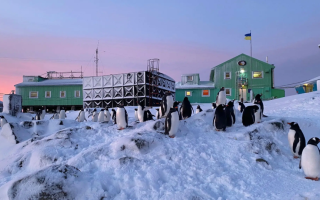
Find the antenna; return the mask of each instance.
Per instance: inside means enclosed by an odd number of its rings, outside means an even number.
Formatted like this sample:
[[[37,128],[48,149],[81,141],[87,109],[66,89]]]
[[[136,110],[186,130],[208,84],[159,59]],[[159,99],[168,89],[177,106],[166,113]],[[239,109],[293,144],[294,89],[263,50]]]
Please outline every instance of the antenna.
[[[266,61],[268,64],[268,56],[266,56]]]
[[[99,45],[99,41],[98,39],[98,44],[96,50],[96,61],[95,59],[96,65],[96,76],[98,76],[98,59],[99,61],[98,56],[98,49]]]

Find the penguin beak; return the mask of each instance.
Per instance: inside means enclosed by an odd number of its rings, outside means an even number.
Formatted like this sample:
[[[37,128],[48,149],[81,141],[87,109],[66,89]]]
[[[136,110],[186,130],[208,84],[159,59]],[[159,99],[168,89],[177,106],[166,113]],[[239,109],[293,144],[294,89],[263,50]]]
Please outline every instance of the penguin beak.
[[[290,125],[292,124],[290,123],[286,123]]]

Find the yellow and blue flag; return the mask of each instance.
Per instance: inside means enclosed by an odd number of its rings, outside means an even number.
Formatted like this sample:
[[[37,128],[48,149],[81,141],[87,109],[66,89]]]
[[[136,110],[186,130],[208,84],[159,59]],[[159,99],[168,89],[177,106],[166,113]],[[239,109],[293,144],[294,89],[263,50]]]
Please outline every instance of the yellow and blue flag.
[[[251,33],[247,33],[249,34],[245,34],[245,40],[251,40]]]

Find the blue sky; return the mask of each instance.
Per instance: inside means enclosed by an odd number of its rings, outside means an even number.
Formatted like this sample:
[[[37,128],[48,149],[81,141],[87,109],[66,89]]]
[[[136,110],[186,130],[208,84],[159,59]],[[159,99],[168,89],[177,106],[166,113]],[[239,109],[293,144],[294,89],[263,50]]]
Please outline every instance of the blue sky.
[[[18,82],[26,72],[21,69],[28,68],[28,73],[41,74],[48,70],[68,69],[73,70],[81,65],[87,70],[86,75],[94,75],[92,59],[99,39],[100,59],[100,66],[104,73],[122,73],[136,67],[143,71],[146,67],[146,60],[155,57],[160,58],[160,69],[179,81],[181,74],[199,72],[202,80],[208,80],[208,75],[211,67],[215,66],[241,53],[250,54],[250,42],[243,39],[245,34],[252,31],[253,57],[264,61],[266,56],[270,56],[268,60],[276,66],[276,86],[306,80],[320,75],[320,50],[317,46],[320,42],[320,0],[298,1],[294,0],[268,1],[245,0],[223,1],[162,1],[6,1],[1,3],[0,21],[1,25],[0,34],[0,40],[4,48],[0,49],[0,67],[5,69],[9,66],[10,70],[4,70],[2,76],[11,77],[12,85]],[[21,58],[29,58],[28,62],[21,62]],[[57,62],[58,58],[65,62]]]

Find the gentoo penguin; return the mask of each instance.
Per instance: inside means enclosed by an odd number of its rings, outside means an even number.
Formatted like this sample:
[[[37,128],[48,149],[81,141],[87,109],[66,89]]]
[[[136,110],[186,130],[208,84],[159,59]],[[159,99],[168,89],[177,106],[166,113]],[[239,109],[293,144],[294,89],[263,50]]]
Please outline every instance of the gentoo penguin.
[[[299,167],[301,170],[301,166],[306,176],[307,177],[304,178],[318,181],[319,180],[320,172],[320,151],[318,146],[317,146],[320,141],[320,139],[316,137],[314,137],[309,140],[307,145],[306,146],[303,150],[302,153]]]
[[[200,106],[201,105],[198,105],[196,110],[196,114],[203,111]]]
[[[225,106],[226,102],[226,93],[224,89],[224,87],[222,87],[218,93],[216,99],[216,106],[219,106],[220,104],[224,104]]]
[[[79,122],[83,122],[84,120],[87,121],[85,117],[85,113],[83,108],[82,107],[76,119],[75,120]]]
[[[162,101],[160,102],[159,113],[159,119],[163,116],[162,113]]]
[[[225,105],[221,104],[218,105],[215,111],[215,112],[213,120],[213,124],[216,130],[219,131],[221,130],[224,131],[226,130],[226,123],[227,125],[226,115],[224,109]]]
[[[0,116],[0,124],[2,128],[7,122],[7,121],[4,116]]]
[[[144,122],[148,120],[147,112],[148,108],[144,107],[144,105],[142,105],[142,103],[138,101],[138,107],[137,111],[139,122]]]
[[[112,111],[112,119],[114,124],[117,124],[116,116],[116,112],[113,108],[111,111]]]
[[[54,119],[59,119],[59,113],[60,112],[56,111],[53,116]]]
[[[159,109],[155,109],[157,110],[156,115],[156,119],[160,119],[160,116]]]
[[[117,125],[119,130],[126,129],[124,128],[128,127],[128,115],[126,110],[123,105],[120,105],[117,110],[116,113]]]
[[[46,111],[43,107],[42,109],[40,117],[40,120],[44,120],[46,113]]]
[[[104,109],[101,109],[98,115],[98,122],[104,122],[105,120],[105,116]]]
[[[268,117],[262,113],[264,113],[264,107],[263,103],[261,99],[262,94],[258,94],[255,96],[254,103],[255,104],[259,104],[261,109],[261,112],[263,117]]]
[[[36,114],[35,120],[36,119],[37,120],[41,120],[41,116],[42,112],[40,108]]]
[[[174,102],[172,107],[171,107],[169,112],[167,116],[166,115],[165,124],[165,134],[169,135],[170,138],[174,138],[178,130],[179,126],[179,115],[177,109],[174,107],[177,107],[179,103],[180,102]]]
[[[301,156],[302,152],[306,145],[305,137],[298,124],[294,122],[288,123],[290,126],[288,134],[288,139],[291,151],[292,151],[294,158],[298,158]]]
[[[184,99],[180,108],[180,114],[182,119],[186,119],[190,117],[191,117],[193,110],[193,108],[188,99],[188,97],[184,97]]]
[[[138,114],[138,110],[139,109],[135,108],[135,114],[134,112],[135,118],[136,119],[134,120],[139,121]]]
[[[104,120],[105,122],[109,122],[111,117],[110,113],[108,109],[108,107],[106,107],[104,111]]]
[[[167,116],[168,112],[169,114],[170,109],[173,105],[174,101],[173,102],[173,97],[170,92],[166,92],[162,99],[161,112],[162,116]]]
[[[237,102],[239,103],[238,109],[242,114],[243,110],[244,112],[245,106],[243,102]]]
[[[242,117],[242,122],[244,126],[249,126],[255,123],[255,114],[259,109],[260,108],[256,105],[250,105],[252,106],[248,106],[244,109]]]
[[[255,123],[260,123],[261,121],[262,116],[262,112],[259,104],[254,104],[260,108],[255,112]]]
[[[234,103],[233,101],[229,101],[226,107],[225,106],[226,121],[226,125],[227,127],[231,127],[235,122],[236,120],[234,110]]]
[[[65,112],[65,110],[60,110],[59,119],[65,119],[67,116]]]
[[[88,117],[88,119],[91,115],[92,116],[92,120],[93,122],[97,122],[98,120],[98,115],[99,115],[95,107],[93,111]]]
[[[216,109],[216,107],[217,107],[215,102],[213,102],[212,105],[212,109]]]

